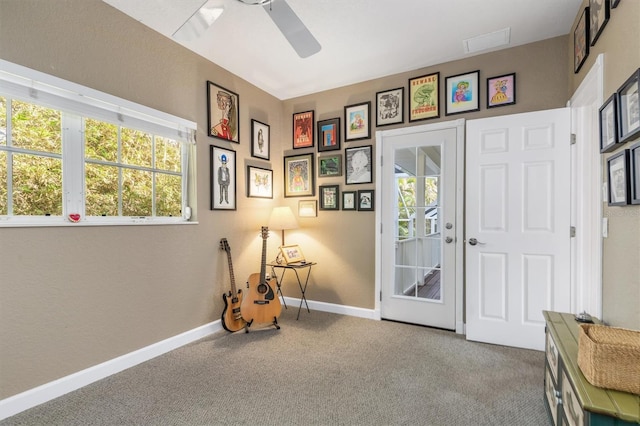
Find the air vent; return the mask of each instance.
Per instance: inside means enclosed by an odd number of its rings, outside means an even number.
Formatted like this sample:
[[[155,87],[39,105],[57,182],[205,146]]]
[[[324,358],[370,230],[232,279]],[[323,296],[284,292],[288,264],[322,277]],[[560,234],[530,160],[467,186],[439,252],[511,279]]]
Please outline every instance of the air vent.
[[[474,53],[502,46],[507,46],[510,42],[510,27],[507,28],[475,37],[463,40],[463,46],[465,53]]]

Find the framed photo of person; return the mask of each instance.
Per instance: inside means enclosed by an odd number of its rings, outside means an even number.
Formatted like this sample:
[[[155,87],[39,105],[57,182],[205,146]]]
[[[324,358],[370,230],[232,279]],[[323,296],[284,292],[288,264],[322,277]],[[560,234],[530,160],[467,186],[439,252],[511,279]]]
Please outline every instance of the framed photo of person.
[[[317,124],[318,146],[318,151],[321,152],[327,151],[340,150],[341,146],[340,137],[340,117],[319,121]]]
[[[345,132],[345,141],[353,141],[365,139],[369,139],[371,137],[370,126],[371,117],[370,119],[371,102],[364,102],[364,103],[346,106],[344,108]]]
[[[620,143],[624,143],[633,139],[640,135],[640,94],[639,90],[640,74],[640,68],[629,77],[617,91],[618,107],[618,139]]]
[[[408,80],[409,90],[409,122],[437,118],[440,116],[439,103],[439,80],[440,72],[434,73],[413,78]]]
[[[314,145],[314,110],[296,113],[293,114],[293,148],[295,149],[313,147]]]
[[[345,150],[345,162],[346,184],[352,184],[373,183],[373,166],[372,145],[367,145],[367,146],[347,148]]]
[[[314,154],[308,154],[293,156],[286,156],[284,159],[284,197],[290,197],[311,196],[315,195],[314,176]]]
[[[207,101],[208,135],[217,138],[237,143],[239,143],[239,133],[240,129],[239,122],[239,95],[210,81],[207,81]]]
[[[251,147],[251,153],[252,157],[261,158],[267,160],[270,158],[270,126],[257,120],[252,119],[251,122],[252,142]]]
[[[210,210],[236,210],[236,152],[234,151],[210,145],[210,187],[211,191]]]
[[[269,169],[266,169],[253,166],[247,166],[247,196],[253,198],[273,198],[273,171]]]
[[[623,206],[629,204],[630,187],[629,170],[629,150],[623,150],[620,152],[613,155],[607,159],[608,193],[608,205],[613,206]]]
[[[378,92],[376,94],[376,126],[380,127],[404,122],[404,87]]]
[[[451,76],[446,78],[445,92],[446,102],[445,101],[446,109],[445,115],[449,115],[458,114],[466,112],[478,111],[480,108],[479,98],[480,94],[479,79],[479,71],[474,71],[468,73]]]
[[[374,190],[358,190],[358,211],[374,211]]]

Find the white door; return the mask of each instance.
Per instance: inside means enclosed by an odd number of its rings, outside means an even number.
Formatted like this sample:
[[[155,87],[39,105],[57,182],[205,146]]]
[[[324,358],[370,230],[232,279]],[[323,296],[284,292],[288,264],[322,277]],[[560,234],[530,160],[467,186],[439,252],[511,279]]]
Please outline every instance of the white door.
[[[465,206],[466,210],[465,248],[466,306],[466,339],[539,350],[544,350],[544,329],[543,310],[570,311],[570,109],[560,109],[467,121]]]
[[[454,330],[456,326],[456,234],[458,225],[456,221],[456,158],[458,135],[463,132],[463,122],[459,121],[457,127],[451,125],[421,126],[378,132],[377,146],[382,156],[381,176],[380,180],[381,200],[380,204],[382,231],[380,235],[381,289],[381,318]]]

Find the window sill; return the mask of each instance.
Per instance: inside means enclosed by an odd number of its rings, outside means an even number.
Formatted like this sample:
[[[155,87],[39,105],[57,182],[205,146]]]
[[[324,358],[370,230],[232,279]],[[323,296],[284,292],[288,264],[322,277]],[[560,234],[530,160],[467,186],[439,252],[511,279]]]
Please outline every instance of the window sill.
[[[97,218],[85,219],[78,222],[72,222],[60,216],[43,218],[40,217],[32,218],[0,216],[0,228],[35,227],[76,227],[99,226],[128,226],[135,225],[139,226],[160,225],[185,225],[198,224],[198,221],[190,221],[183,218],[169,218],[165,219],[140,217],[112,218]]]

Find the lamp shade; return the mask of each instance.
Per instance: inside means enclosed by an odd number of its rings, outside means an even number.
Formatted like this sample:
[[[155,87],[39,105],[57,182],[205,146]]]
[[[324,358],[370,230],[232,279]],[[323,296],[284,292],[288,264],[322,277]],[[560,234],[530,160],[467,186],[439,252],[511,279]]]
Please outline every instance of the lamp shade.
[[[298,224],[296,219],[290,207],[286,206],[281,207],[275,207],[272,212],[269,221],[268,225],[269,229],[274,230],[282,230],[282,245],[285,246],[284,239],[284,230],[289,229],[293,229],[298,228]]]

